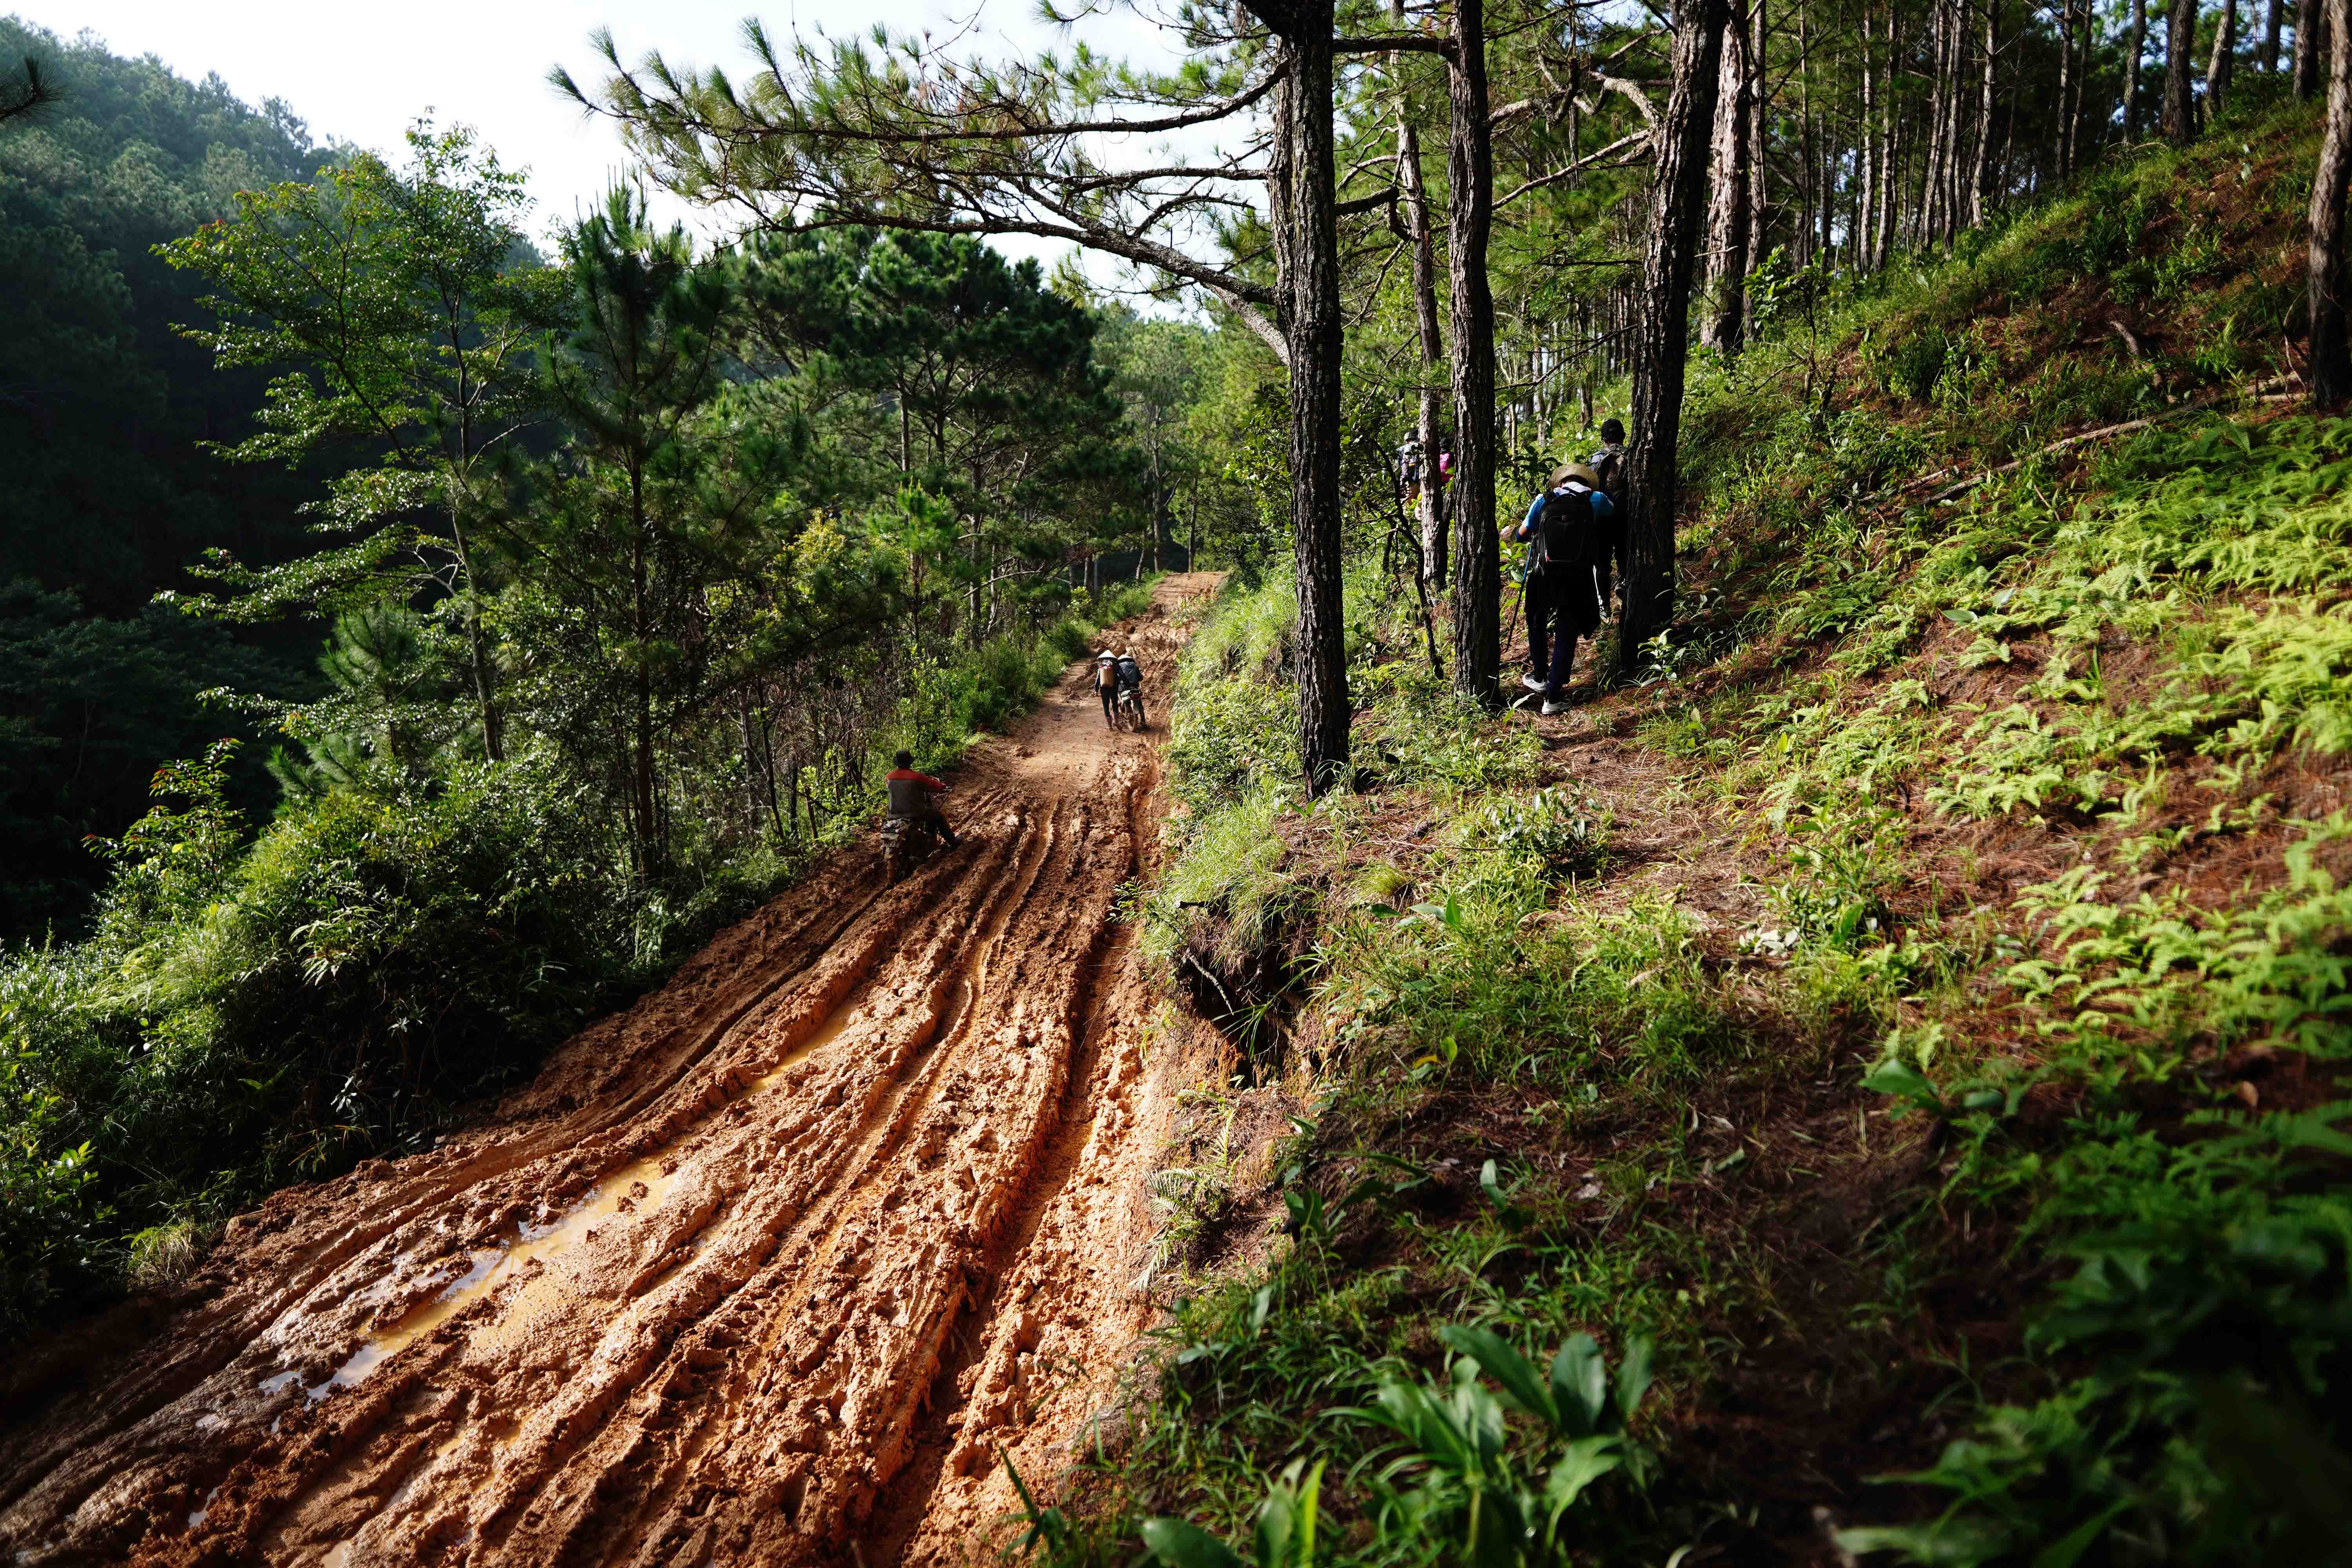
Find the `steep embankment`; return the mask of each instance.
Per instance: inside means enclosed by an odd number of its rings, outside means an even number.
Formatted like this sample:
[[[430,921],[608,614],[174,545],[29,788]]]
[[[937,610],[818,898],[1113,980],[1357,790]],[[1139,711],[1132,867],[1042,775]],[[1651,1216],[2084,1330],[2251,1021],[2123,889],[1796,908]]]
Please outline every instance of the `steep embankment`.
[[[45,1370],[64,1391],[16,1401],[0,1452],[0,1542],[16,1562],[523,1563],[960,1561],[1013,1501],[999,1449],[1034,1474],[1056,1468],[1143,1322],[1148,1218],[1141,1182],[1171,1105],[1173,1053],[1147,1064],[1139,1024],[1150,1010],[1114,902],[1149,858],[1159,737],[1108,732],[1080,669],[1008,739],[976,746],[947,804],[967,839],[892,889],[869,848],[851,850],[715,943],[659,993],[576,1038],[487,1122],[428,1152],[278,1195],[236,1222],[161,1334],[119,1364]],[[1122,629],[1164,689],[1181,633],[1168,615],[1213,579],[1166,579],[1154,614]]]

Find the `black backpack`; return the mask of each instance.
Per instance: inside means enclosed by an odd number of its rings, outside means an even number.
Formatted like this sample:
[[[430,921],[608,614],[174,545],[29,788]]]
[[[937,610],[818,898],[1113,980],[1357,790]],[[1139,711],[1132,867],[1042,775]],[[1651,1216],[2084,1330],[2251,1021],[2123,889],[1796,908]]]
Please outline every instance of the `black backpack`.
[[[1556,489],[1549,493],[1538,519],[1538,536],[1541,546],[1541,566],[1578,567],[1586,563],[1590,553],[1589,542],[1594,521],[1590,490],[1567,491]]]
[[[1598,455],[1592,466],[1600,481],[1599,488],[1615,502],[1622,499],[1622,479],[1623,465],[1623,458],[1622,452],[1606,452]]]

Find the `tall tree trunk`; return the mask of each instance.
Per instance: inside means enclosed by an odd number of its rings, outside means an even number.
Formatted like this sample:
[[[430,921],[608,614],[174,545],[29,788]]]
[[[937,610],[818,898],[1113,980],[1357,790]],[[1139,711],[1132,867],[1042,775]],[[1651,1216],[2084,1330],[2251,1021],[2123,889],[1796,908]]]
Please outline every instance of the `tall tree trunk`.
[[[1985,220],[1988,196],[1987,181],[1993,115],[1996,99],[1996,64],[1999,53],[1998,25],[2000,0],[1985,0],[1982,61],[1976,128],[1974,160],[1969,184],[1970,227],[1981,227]]]
[[[1621,670],[1637,669],[1642,645],[1669,626],[1674,608],[1677,452],[1687,350],[1688,306],[1706,199],[1707,146],[1713,118],[1728,0],[1685,0],[1676,14],[1672,89],[1660,133],[1644,262],[1645,303],[1636,328],[1625,531],[1625,596],[1619,650]]]
[[[634,822],[639,876],[649,880],[659,868],[656,816],[650,655],[652,643],[647,556],[647,526],[643,491],[643,475],[633,467],[630,477],[633,532],[631,551],[632,569],[631,631],[635,646],[633,768]]]
[[[1500,703],[1500,564],[1495,524],[1495,321],[1486,259],[1492,218],[1492,162],[1483,0],[1457,0],[1454,9],[1454,55],[1449,73],[1451,105],[1448,163],[1451,200],[1448,257],[1455,426],[1454,501],[1456,567],[1454,587],[1454,679],[1457,690],[1489,708]]]
[[[479,599],[470,559],[470,547],[460,510],[453,504],[450,514],[453,544],[464,586],[463,594],[468,669],[476,692],[478,723],[487,759],[494,763],[504,762],[502,731],[494,682],[482,628]]]
[[[1737,355],[1745,339],[1745,277],[1748,268],[1749,184],[1747,131],[1752,88],[1744,17],[1737,15],[1726,35],[1711,148],[1712,186],[1708,234],[1710,310],[1702,329],[1702,341],[1726,355]]]
[[[1749,171],[1748,255],[1751,268],[1761,264],[1769,255],[1769,236],[1771,218],[1769,173],[1768,154],[1770,81],[1767,71],[1768,0],[1749,0],[1748,22],[1748,54],[1753,71],[1748,119],[1747,163]],[[1745,325],[1751,340],[1759,327],[1751,312]]]
[[[1880,165],[1881,146],[1876,131],[1879,62],[1873,53],[1874,8],[1868,0],[1864,1],[1860,29],[1861,49],[1857,129],[1857,177],[1861,185],[1852,235],[1852,247],[1856,270],[1867,270],[1875,264],[1876,209],[1883,197],[1883,176]]]
[[[2345,261],[2346,198],[2352,190],[2352,0],[2326,0],[2330,75],[2325,132],[2310,204],[2307,283],[2310,322],[2308,381],[2315,405],[2332,407],[2352,395],[2352,342],[2347,342],[2347,305],[2352,284]]]
[[[2206,74],[2207,85],[2204,105],[2208,123],[2218,119],[2224,110],[2232,78],[2236,38],[2237,0],[2223,0],[2223,10],[2215,30]]]
[[[2322,0],[2298,0],[2294,56],[2294,93],[2298,101],[2308,101],[2317,89],[2321,37],[2324,28]]]
[[[1268,189],[1289,378],[1292,487],[1291,513],[1298,606],[1296,660],[1301,760],[1309,794],[1318,795],[1346,780],[1351,713],[1345,663],[1339,486],[1340,366],[1343,324],[1339,300],[1333,83],[1333,0],[1255,0],[1249,7],[1282,41],[1286,68],[1276,93]]]
[[[2282,33],[2282,0],[2267,0],[2263,38],[2259,56],[2259,67],[2264,73],[2273,75],[2278,72]]]
[[[2164,132],[2175,143],[2186,146],[2195,138],[2196,110],[2191,77],[2198,0],[2168,0],[2168,56],[2162,124]]]
[[[2139,84],[2146,41],[2147,0],[2131,0],[2130,44],[2126,62],[2122,110],[2126,139],[2137,139],[2139,127]]]
[[[1436,465],[1439,447],[1444,352],[1439,325],[1432,219],[1422,166],[1419,136],[1401,85],[1398,97],[1398,145],[1402,206],[1412,256],[1412,285],[1420,354],[1416,407],[1416,437],[1422,457],[1417,507],[1423,585],[1432,594],[1443,589],[1447,580],[1447,551],[1442,491],[1437,484]]]
[[[2073,174],[2074,135],[2073,100],[2076,78],[2075,49],[2076,31],[2074,0],[2059,0],[2060,68],[2054,130],[2053,161],[2061,181]]]
[[[1343,331],[1338,270],[1331,0],[1297,0],[1283,7],[1293,25],[1286,39],[1293,54],[1286,139],[1291,143],[1287,343],[1290,357],[1292,508],[1299,609],[1297,642],[1301,757],[1311,795],[1346,781],[1351,714],[1345,663],[1340,514],[1340,374]]]

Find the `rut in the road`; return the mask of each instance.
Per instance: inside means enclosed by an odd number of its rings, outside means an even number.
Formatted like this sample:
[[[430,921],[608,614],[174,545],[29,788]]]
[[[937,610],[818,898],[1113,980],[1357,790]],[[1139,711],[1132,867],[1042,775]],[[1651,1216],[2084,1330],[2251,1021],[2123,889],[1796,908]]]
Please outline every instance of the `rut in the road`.
[[[1145,1310],[1131,1283],[1148,1226],[1140,1188],[1165,1091],[1146,1082],[1134,1030],[1144,995],[1117,937],[1117,892],[1139,870],[1153,738],[1111,736],[1075,680],[1011,741],[982,747],[950,803],[969,842],[886,891],[871,852],[854,851],[723,939],[656,996],[574,1041],[489,1123],[435,1152],[277,1198],[236,1225],[190,1304],[155,1342],[0,1439],[0,1544],[19,1562],[948,1563],[981,1547],[1008,1502],[994,1453],[1013,1447],[1034,1473],[1092,1406]],[[1156,617],[1133,634],[1164,683],[1174,637]]]

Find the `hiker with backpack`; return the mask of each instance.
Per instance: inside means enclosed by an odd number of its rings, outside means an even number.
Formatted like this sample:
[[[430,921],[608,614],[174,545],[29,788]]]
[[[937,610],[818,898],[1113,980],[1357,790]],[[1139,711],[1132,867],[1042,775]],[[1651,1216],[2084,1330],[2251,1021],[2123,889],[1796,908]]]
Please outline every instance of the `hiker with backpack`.
[[[1554,470],[1544,490],[1536,498],[1514,537],[1528,543],[1524,589],[1530,664],[1521,686],[1542,696],[1541,712],[1548,716],[1562,710],[1578,638],[1596,632],[1605,617],[1612,572],[1620,552],[1615,504],[1593,467],[1577,463]]]

